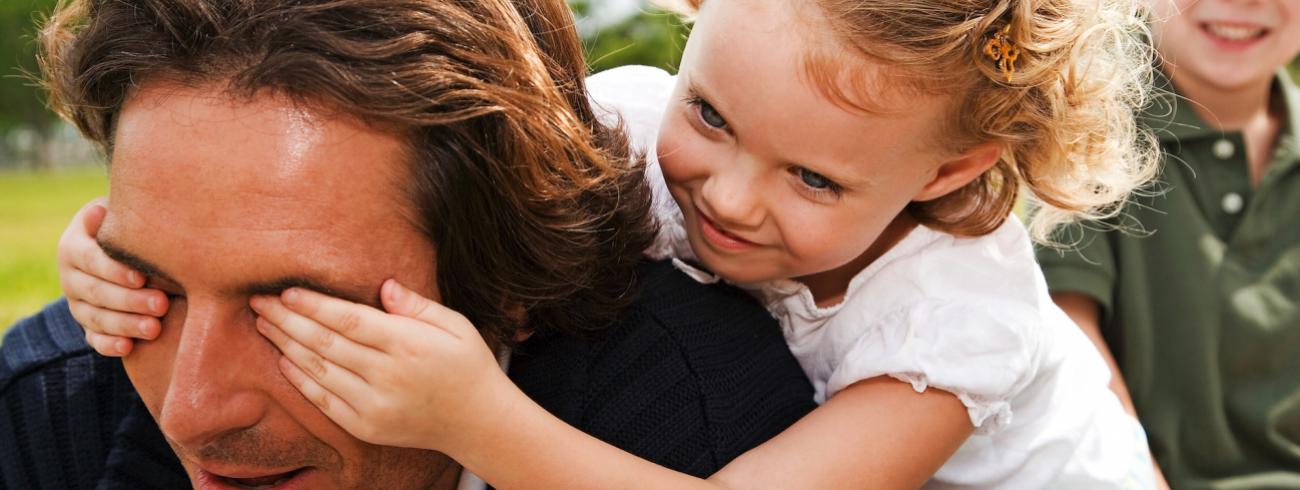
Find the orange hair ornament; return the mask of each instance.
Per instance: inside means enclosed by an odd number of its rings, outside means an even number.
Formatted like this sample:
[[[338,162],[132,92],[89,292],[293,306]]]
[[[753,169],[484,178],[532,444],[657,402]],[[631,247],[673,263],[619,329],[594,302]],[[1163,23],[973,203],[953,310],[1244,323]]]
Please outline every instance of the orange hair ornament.
[[[1009,83],[1015,71],[1015,64],[1020,54],[1020,50],[1010,38],[1009,33],[1011,27],[1009,24],[1002,29],[994,34],[992,38],[985,43],[983,51],[986,56],[997,62],[998,67]]]

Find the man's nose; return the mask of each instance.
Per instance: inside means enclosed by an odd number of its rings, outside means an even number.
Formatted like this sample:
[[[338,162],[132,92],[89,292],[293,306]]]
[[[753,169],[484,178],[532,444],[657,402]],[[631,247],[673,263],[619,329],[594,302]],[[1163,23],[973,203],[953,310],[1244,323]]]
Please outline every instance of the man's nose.
[[[738,230],[755,229],[761,225],[765,215],[760,194],[762,192],[761,181],[757,166],[742,163],[714,173],[705,181],[702,191],[703,204],[712,219],[725,228]]]
[[[265,404],[256,394],[258,362],[257,356],[264,351],[264,346],[252,345],[261,340],[251,325],[238,325],[242,314],[214,304],[192,304],[188,307],[174,359],[171,377],[159,416],[159,426],[170,439],[186,447],[200,447],[225,434],[240,431],[256,425],[263,416]]]

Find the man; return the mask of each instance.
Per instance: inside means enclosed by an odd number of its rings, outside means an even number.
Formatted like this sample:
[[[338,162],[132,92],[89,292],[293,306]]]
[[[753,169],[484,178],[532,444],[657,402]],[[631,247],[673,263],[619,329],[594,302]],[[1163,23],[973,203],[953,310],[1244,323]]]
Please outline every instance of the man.
[[[598,124],[585,99],[579,47],[564,2],[539,0],[302,2],[198,0],[158,2],[73,2],[55,13],[42,36],[52,104],[110,156],[110,200],[97,238],[107,253],[145,273],[149,285],[170,295],[161,335],[120,361],[94,356],[62,301],[15,326],[0,350],[0,487],[9,488],[453,488],[461,477],[458,465],[435,452],[363,444],[336,426],[291,387],[276,369],[277,352],[255,329],[248,298],[299,285],[375,306],[380,283],[391,277],[466,314],[493,344],[515,348],[510,375],[530,396],[577,427],[665,466],[705,476],[782,429],[812,408],[810,388],[767,314],[736,290],[699,286],[664,264],[641,264],[637,257],[650,239],[646,192],[621,135]]]

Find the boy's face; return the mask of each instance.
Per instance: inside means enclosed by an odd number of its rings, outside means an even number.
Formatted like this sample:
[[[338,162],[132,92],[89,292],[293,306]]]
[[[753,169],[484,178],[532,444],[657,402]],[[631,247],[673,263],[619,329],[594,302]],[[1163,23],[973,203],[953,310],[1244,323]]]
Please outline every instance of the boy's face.
[[[1277,70],[1294,58],[1300,50],[1300,0],[1149,0],[1153,19],[1152,29],[1157,49],[1178,78],[1182,78],[1223,90],[1232,90],[1269,80]]]

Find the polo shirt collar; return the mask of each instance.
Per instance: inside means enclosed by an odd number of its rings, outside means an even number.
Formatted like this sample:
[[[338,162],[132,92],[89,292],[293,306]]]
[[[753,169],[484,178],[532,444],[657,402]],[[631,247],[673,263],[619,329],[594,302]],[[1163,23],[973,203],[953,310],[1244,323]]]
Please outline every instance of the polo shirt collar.
[[[1208,137],[1222,136],[1224,132],[1208,124],[1193,110],[1192,103],[1176,91],[1170,79],[1160,68],[1156,66],[1153,77],[1153,89],[1151,101],[1140,116],[1142,124],[1152,130],[1161,143],[1170,143]],[[1300,156],[1300,102],[1300,91],[1292,82],[1290,75],[1284,69],[1279,71],[1274,80],[1274,90],[1280,90],[1286,112],[1286,125],[1279,136],[1278,149],[1287,151],[1292,155]]]
[[[1269,171],[1271,173],[1285,170],[1297,164],[1300,159],[1300,89],[1294,83],[1287,70],[1283,69],[1279,73],[1275,83],[1282,92],[1284,107],[1287,112],[1285,120],[1286,125],[1281,131],[1275,146],[1275,153]]]

